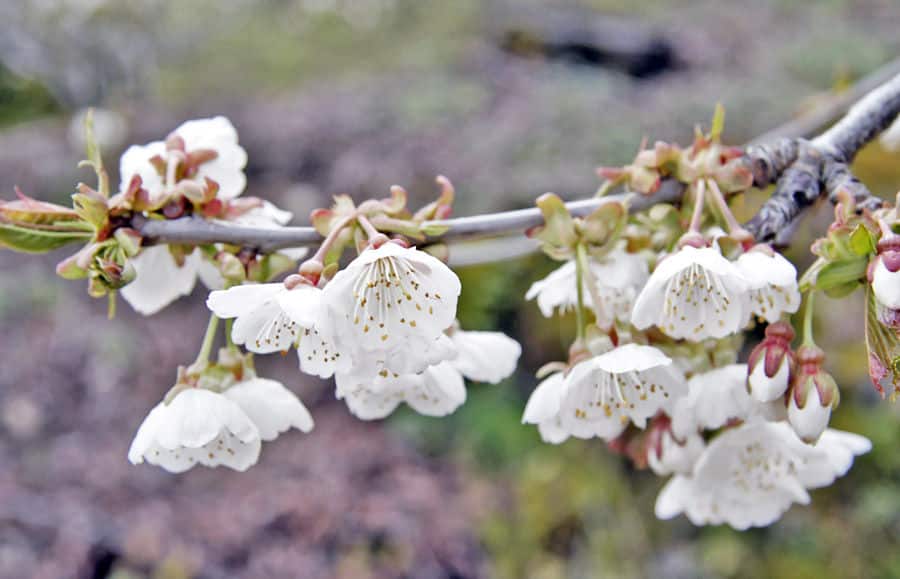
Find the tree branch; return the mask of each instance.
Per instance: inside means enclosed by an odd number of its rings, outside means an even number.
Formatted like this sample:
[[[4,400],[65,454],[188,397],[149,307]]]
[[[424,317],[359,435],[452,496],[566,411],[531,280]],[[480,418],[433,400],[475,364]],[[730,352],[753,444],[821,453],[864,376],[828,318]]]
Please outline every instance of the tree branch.
[[[745,227],[760,241],[784,241],[794,231],[797,219],[803,211],[826,193],[833,199],[839,191],[848,191],[856,201],[858,210],[879,208],[883,201],[875,197],[850,173],[849,164],[860,149],[890,125],[900,112],[900,58],[866,77],[826,106],[825,112],[817,111],[767,133],[746,147],[745,160],[754,175],[754,185],[762,188],[776,182],[775,191]],[[139,216],[134,218],[133,225],[148,243],[176,243],[200,245],[220,242],[253,248],[261,252],[320,244],[322,238],[313,227],[288,227],[269,229],[234,226],[193,217],[170,220],[148,220]],[[426,224],[447,227],[447,232],[429,240],[434,242],[477,239],[521,232],[544,222],[537,207],[511,211],[426,222]],[[682,196],[683,185],[668,178],[653,195],[627,194],[631,211],[643,210],[657,203],[676,201]],[[622,195],[568,202],[567,206],[574,216],[585,216],[610,199],[623,199]],[[526,244],[499,244],[503,251],[486,253],[481,261],[486,262],[494,255],[518,255],[527,250]],[[846,114],[833,126],[812,140],[805,139],[847,109]],[[470,254],[463,261],[476,264],[477,258]]]
[[[855,200],[857,211],[878,209],[884,201],[876,197],[852,174],[849,165],[859,150],[889,126],[900,113],[900,59],[881,68],[858,84],[864,88],[869,88],[877,81],[884,81],[850,107],[846,115],[830,128],[811,141],[799,138],[783,137],[768,145],[752,145],[747,148],[747,158],[754,176],[754,185],[764,187],[776,181],[776,187],[772,195],[745,226],[759,241],[773,241],[779,245],[785,244],[794,230],[794,223],[804,210],[826,195],[834,202],[841,191],[848,194]],[[852,92],[857,93],[861,90],[855,87]]]

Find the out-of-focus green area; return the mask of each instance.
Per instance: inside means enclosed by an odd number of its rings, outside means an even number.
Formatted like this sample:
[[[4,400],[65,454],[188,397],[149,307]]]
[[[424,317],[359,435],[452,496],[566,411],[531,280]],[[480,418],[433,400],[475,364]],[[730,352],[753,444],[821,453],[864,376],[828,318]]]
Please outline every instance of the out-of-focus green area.
[[[9,196],[12,176],[36,198],[64,197],[67,175],[41,139],[46,126],[57,143],[65,139],[68,114],[93,104],[121,112],[129,127],[119,149],[134,139],[160,138],[184,118],[233,112],[250,155],[249,187],[302,215],[334,193],[380,196],[393,181],[428,194],[434,172],[446,172],[458,188],[457,214],[522,206],[549,188],[568,196],[589,194],[597,184],[592,167],[629,161],[643,136],[686,140],[720,100],[729,112],[725,137],[739,144],[804,110],[829,93],[897,55],[900,6],[877,0],[722,2],[586,0],[580,2],[355,0],[85,2],[60,0],[35,4],[6,20],[17,29],[22,55],[7,44],[0,57],[11,59],[0,71],[0,121],[10,142],[31,148],[34,166],[23,168],[11,147],[0,152],[0,182]],[[401,536],[314,560],[337,576],[477,576],[505,578],[636,577],[900,577],[900,452],[900,417],[895,406],[879,400],[866,379],[861,295],[837,304],[823,300],[816,323],[843,396],[832,425],[871,437],[875,449],[832,487],[812,493],[813,505],[795,508],[772,528],[741,533],[725,528],[696,529],[684,520],[658,522],[652,506],[663,479],[632,469],[597,441],[570,441],[559,447],[542,444],[535,429],[519,423],[538,366],[565,356],[573,320],[546,320],[522,297],[529,285],[555,267],[545,257],[536,257],[460,270],[464,286],[459,318],[466,329],[501,329],[522,342],[525,352],[517,375],[498,386],[470,385],[467,403],[448,419],[427,419],[404,410],[385,422],[388,438],[452,479],[452,507],[481,552],[470,570],[454,574],[414,568]],[[521,54],[502,49],[504,34],[525,13],[538,30],[552,17],[607,24],[636,38],[660,38],[674,50],[678,61],[652,77],[636,78],[614,62],[585,62],[534,51]],[[125,314],[114,322],[97,322],[73,365],[94,364],[98,375],[125,375],[129,357],[151,350],[163,361],[185,362],[194,355],[165,345],[165,331],[200,335],[202,299],[199,294],[156,323]],[[104,304],[59,296],[83,292],[83,287],[51,278],[52,260],[30,269],[3,255],[4,278],[16,273],[16,285],[0,295],[0,323],[10,342],[31,340],[36,364],[44,335],[22,320],[53,319],[60,334],[78,334],[78,321],[61,309],[76,300],[78,312],[102,310]],[[37,457],[84,425],[66,422],[63,431],[39,427],[22,441],[4,417],[1,455],[13,477],[45,478]],[[0,400],[6,409],[35,389],[34,403],[53,422],[56,409],[48,393],[70,387],[61,377],[29,374],[36,386],[7,371]],[[900,187],[900,157],[874,145],[857,159],[858,174],[873,190],[889,196]],[[332,387],[298,378],[293,360],[266,360],[261,365],[281,375],[312,406],[319,425],[335,416]],[[181,564],[178,553],[136,565],[119,546],[108,571],[116,577],[180,577],[204,566]],[[146,408],[129,405],[126,423],[102,422],[119,456]],[[800,264],[808,263],[808,243],[827,221],[828,207],[802,227],[790,255]],[[372,487],[363,476],[346,495],[326,497],[350,510]],[[293,530],[320,551],[334,549],[313,526]],[[208,550],[205,562],[220,561],[222,545],[198,532],[193,539]],[[128,384],[116,384],[91,404],[104,404],[130,393]],[[142,400],[156,400],[170,385],[140,382]],[[256,550],[221,568],[251,570]],[[88,474],[63,480],[48,492],[85,484]],[[128,483],[140,489],[147,471],[138,471]],[[403,508],[396,506],[379,513],[388,520]],[[395,505],[403,505],[404,487],[397,485]],[[336,462],[358,460],[351,454],[329,457]],[[311,497],[323,491],[306,478]],[[62,150],[77,159],[76,145]],[[225,470],[215,477],[241,477]]]

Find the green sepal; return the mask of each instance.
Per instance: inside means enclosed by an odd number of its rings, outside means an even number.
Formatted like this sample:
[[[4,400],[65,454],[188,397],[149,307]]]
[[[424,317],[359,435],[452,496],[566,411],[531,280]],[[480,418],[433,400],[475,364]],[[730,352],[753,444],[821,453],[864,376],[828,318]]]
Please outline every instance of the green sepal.
[[[9,249],[27,253],[45,253],[72,243],[87,242],[91,237],[91,233],[83,231],[63,231],[33,228],[27,228],[12,224],[0,222],[0,245]]]

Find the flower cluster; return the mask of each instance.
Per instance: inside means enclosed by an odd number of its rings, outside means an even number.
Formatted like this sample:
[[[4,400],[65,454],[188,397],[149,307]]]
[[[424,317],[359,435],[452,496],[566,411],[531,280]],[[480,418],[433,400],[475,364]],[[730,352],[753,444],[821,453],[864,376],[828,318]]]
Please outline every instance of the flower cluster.
[[[599,169],[604,181],[592,210],[572,212],[558,196],[547,193],[536,200],[544,223],[526,232],[559,267],[525,293],[545,317],[574,313],[576,333],[565,360],[545,365],[524,410],[523,422],[535,425],[546,443],[598,438],[638,466],[669,478],[655,504],[660,519],[683,514],[695,524],[727,524],[738,529],[772,524],[795,503],[809,504],[810,490],[831,484],[871,447],[865,437],[828,428],[841,394],[814,339],[814,295],[841,297],[863,287],[867,293],[866,336],[870,376],[881,393],[900,393],[900,204],[857,212],[853,196],[838,191],[834,223],[811,247],[817,259],[799,279],[795,267],[770,245],[759,243],[733,216],[728,198],[753,186],[753,176],[741,152],[719,142],[724,118],[719,108],[708,135],[699,131],[688,149],[664,143],[645,149],[626,167]],[[0,245],[22,251],[43,252],[77,242],[83,247],[56,267],[62,278],[86,279],[92,296],[122,296],[139,313],[150,316],[193,290],[198,279],[209,289],[210,322],[196,360],[178,370],[176,383],[142,423],[128,453],[129,460],[181,473],[197,465],[245,470],[258,461],[262,444],[293,428],[310,433],[314,419],[298,397],[280,383],[257,376],[252,356],[295,351],[300,372],[334,382],[334,394],[360,420],[383,419],[403,404],[426,416],[445,416],[467,400],[466,380],[497,384],[516,372],[521,345],[500,332],[462,330],[456,316],[462,282],[446,263],[445,233],[460,223],[449,219],[455,192],[448,179],[438,176],[439,196],[416,212],[407,209],[407,192],[395,185],[389,198],[357,202],[339,195],[331,208],[312,211],[308,239],[321,241],[314,254],[298,265],[306,248],[273,251],[221,242],[224,235],[201,242],[154,244],[146,224],[171,219],[243,235],[232,227],[255,228],[267,235],[289,223],[293,215],[263,200],[245,196],[247,155],[232,124],[223,117],[185,122],[164,140],[129,148],[121,158],[119,190],[113,193],[87,118],[87,162],[97,176],[96,187],[79,184],[70,209],[21,195],[17,201],[0,203]],[[634,196],[656,194],[667,180],[684,189],[680,201],[635,211]],[[763,325],[765,335],[742,364],[738,361],[746,331]],[[211,361],[221,319],[225,321],[225,344]],[[625,186],[626,195],[605,197],[616,186]]]
[[[462,331],[455,317],[462,284],[456,274],[434,255],[410,245],[406,238],[420,240],[437,232],[422,223],[447,214],[453,197],[452,185],[442,176],[440,198],[413,215],[405,210],[406,192],[394,187],[391,198],[357,205],[340,196],[331,210],[314,210],[312,220],[325,238],[317,252],[283,280],[271,282],[259,275],[258,259],[273,259],[220,245],[198,248],[164,245],[139,248],[128,260],[136,274],[122,290],[125,299],[140,313],[151,314],[192,289],[198,276],[212,290],[206,302],[213,315],[200,354],[191,366],[181,369],[175,387],[149,414],[136,435],[128,456],[133,463],[148,462],[178,473],[198,464],[244,470],[257,461],[261,443],[292,427],[308,433],[313,420],[301,402],[281,384],[255,376],[252,355],[296,350],[302,372],[323,378],[335,377],[336,393],[354,415],[366,420],[385,418],[403,402],[424,415],[443,416],[456,410],[466,399],[465,379],[497,384],[514,372],[521,350],[518,343],[499,332]],[[268,203],[236,199],[246,187],[243,171],[247,158],[230,123],[222,117],[185,123],[164,141],[129,148],[122,157],[122,184],[139,203],[143,217],[177,218],[187,215],[238,225],[268,228],[284,226],[292,216]],[[227,343],[215,364],[208,359],[220,319],[228,320]],[[341,255],[353,244],[358,256],[341,269]],[[390,239],[382,230],[401,234]],[[275,274],[267,261],[267,277]],[[297,251],[285,257],[299,259]]]
[[[794,266],[770,246],[756,243],[731,214],[726,194],[739,192],[740,173],[721,152],[716,132],[699,138],[688,154],[674,147],[659,145],[622,170],[603,169],[601,175],[611,182],[654,191],[663,177],[685,183],[691,211],[683,216],[675,209],[625,217],[628,211],[580,218],[566,217],[564,208],[545,197],[537,201],[547,224],[537,235],[547,256],[566,263],[527,291],[545,316],[575,310],[577,334],[567,361],[548,364],[539,374],[543,378],[526,404],[522,422],[536,425],[543,440],[558,445],[571,437],[604,439],[612,450],[626,454],[637,466],[671,478],[658,497],[655,514],[666,519],[683,513],[695,524],[727,524],[737,529],[773,524],[793,503],[809,504],[809,490],[828,485],[848,471],[855,456],[869,451],[870,443],[860,436],[827,428],[839,395],[834,379],[823,369],[824,355],[812,338],[812,292],[807,288],[803,344],[793,350],[795,331],[789,320],[801,307],[801,286]],[[744,330],[765,323],[765,339],[753,349],[747,364],[736,363]],[[892,307],[883,278],[892,265],[890,255],[873,265],[873,280],[883,286],[875,294],[881,304]]]

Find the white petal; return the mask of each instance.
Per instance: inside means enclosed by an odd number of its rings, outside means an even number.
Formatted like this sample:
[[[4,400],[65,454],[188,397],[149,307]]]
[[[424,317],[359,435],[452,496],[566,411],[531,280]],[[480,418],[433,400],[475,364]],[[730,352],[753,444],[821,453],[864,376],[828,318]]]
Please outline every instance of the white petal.
[[[560,444],[566,441],[570,435],[562,426],[560,421],[557,417],[538,424],[538,430],[541,437],[544,442],[552,444]]]
[[[466,398],[466,389],[462,375],[449,362],[444,362],[435,366],[431,366],[422,373],[421,380],[405,391],[405,400],[408,405],[419,413],[430,416],[444,416],[451,413],[464,403]]]
[[[196,260],[197,274],[202,283],[210,290],[223,290],[225,287],[225,280],[218,268],[208,259],[204,256],[199,248],[191,254],[191,258]]]
[[[402,378],[403,384],[396,387],[379,390],[372,389],[369,384],[362,382],[353,374],[339,372],[335,374],[337,398],[344,399],[351,413],[363,420],[374,420],[384,418],[392,413],[404,399],[405,389],[422,378],[418,376],[406,376]]]
[[[711,248],[696,249],[688,246],[661,261],[636,300],[632,314],[632,322],[639,330],[655,325],[671,337],[698,341],[710,338],[721,338],[739,331],[745,324],[749,315],[749,296],[747,283],[737,268],[717,251]]]
[[[143,146],[133,145],[124,152],[120,160],[120,191],[125,191],[134,175],[139,175],[142,180],[142,187],[147,190],[151,197],[158,195],[163,191],[163,181],[156,169],[150,162],[151,157],[165,154],[165,144],[161,141],[156,141]]]
[[[685,506],[693,501],[694,496],[694,492],[691,478],[681,475],[676,475],[669,480],[660,492],[656,501],[654,511],[657,518],[664,520],[673,518],[684,512]]]
[[[301,333],[297,352],[301,370],[306,373],[324,378],[329,378],[337,372],[346,373],[350,371],[350,366],[353,362],[350,356],[343,352],[333,339],[323,335],[314,329],[305,328]]]
[[[775,375],[770,379],[765,372],[765,357],[761,356],[753,370],[749,375],[748,382],[752,397],[760,402],[770,402],[782,397],[787,389],[790,370],[789,358],[785,356]]]
[[[171,472],[182,472],[198,464],[214,467],[221,464],[242,472],[257,461],[260,449],[260,436],[257,428],[246,414],[234,403],[223,396],[204,389],[191,389],[180,392],[168,405],[161,403],[150,413],[141,426],[129,452],[129,460],[135,464],[145,461],[160,466]]]
[[[153,315],[180,297],[190,294],[196,282],[197,276],[196,262],[189,257],[182,266],[178,266],[166,245],[144,247],[139,254],[131,260],[136,272],[136,279],[120,290],[123,297],[136,311],[144,315]]]
[[[672,431],[679,438],[683,438],[699,430],[720,428],[731,419],[743,419],[749,415],[754,405],[753,401],[746,389],[747,366],[743,364],[733,364],[692,377],[688,383],[689,390],[687,395],[675,403],[672,419]]]
[[[531,394],[525,408],[522,421],[531,424],[541,424],[552,420],[558,415],[562,396],[564,392],[564,374],[560,372],[551,375],[544,379]]]
[[[322,305],[322,291],[316,287],[304,284],[287,291],[279,293],[276,297],[277,302],[284,312],[294,321],[303,327],[313,327],[317,321]]]
[[[582,368],[595,367],[604,371],[614,373],[620,373],[634,371],[643,371],[654,367],[663,366],[671,364],[672,360],[660,350],[651,346],[629,343],[618,347],[610,351],[590,359],[590,365]],[[575,369],[582,365],[580,363]]]
[[[404,248],[392,243],[386,243],[377,249],[367,249],[344,269],[338,272],[324,290],[324,302],[331,311],[334,319],[341,321],[341,340],[357,348],[370,351],[390,350],[400,345],[434,340],[454,323],[460,286],[459,278],[439,260],[417,249]]]
[[[250,351],[263,354],[280,351],[285,352],[290,349],[297,340],[301,328],[280,306],[276,299],[265,302],[249,313],[238,316],[232,328],[232,339],[236,344],[243,345]]]
[[[890,272],[884,264],[882,259],[879,259],[874,269],[872,285],[873,290],[878,301],[889,309],[900,309],[900,269],[896,272]]]
[[[249,417],[257,427],[261,438],[266,441],[274,440],[277,436],[293,427],[305,432],[311,431],[314,425],[311,415],[299,399],[279,382],[261,378],[254,378],[235,385],[224,392],[224,396],[237,404]]]
[[[817,388],[812,387],[808,393],[806,403],[802,409],[798,407],[795,398],[791,395],[788,407],[788,420],[798,436],[807,443],[815,442],[826,429],[831,415],[831,405],[822,405]]]
[[[199,166],[195,180],[201,183],[206,176],[220,184],[217,198],[229,200],[241,195],[246,186],[246,178],[243,170],[247,162],[247,155],[245,150],[237,144],[238,139],[236,130],[229,120],[221,116],[213,118],[188,121],[173,131],[183,138],[187,152],[202,149],[211,149],[217,153],[217,157]]]
[[[233,318],[248,314],[259,307],[264,303],[273,299],[280,293],[286,291],[283,283],[268,283],[266,284],[246,284],[232,287],[226,290],[217,290],[210,293],[206,302],[208,308],[220,318]]]
[[[500,332],[467,331],[457,330],[450,336],[458,352],[452,363],[464,376],[470,380],[495,384],[510,376],[515,370],[522,349],[518,342]]]
[[[532,284],[524,297],[528,300],[537,299],[537,303],[540,310],[545,317],[552,317],[557,307],[562,312],[574,307],[577,301],[576,267],[574,261],[569,261],[559,268],[550,273],[547,277]]]
[[[689,435],[683,443],[676,441],[669,432],[665,432],[662,437],[659,455],[655,449],[650,449],[647,454],[648,464],[653,472],[661,476],[672,474],[690,474],[697,460],[705,448],[705,443],[702,437],[697,434]]]
[[[797,285],[797,271],[793,264],[776,251],[772,256],[760,251],[749,251],[742,254],[735,263],[738,268],[748,282],[750,289],[759,289],[771,285],[785,287]]]

